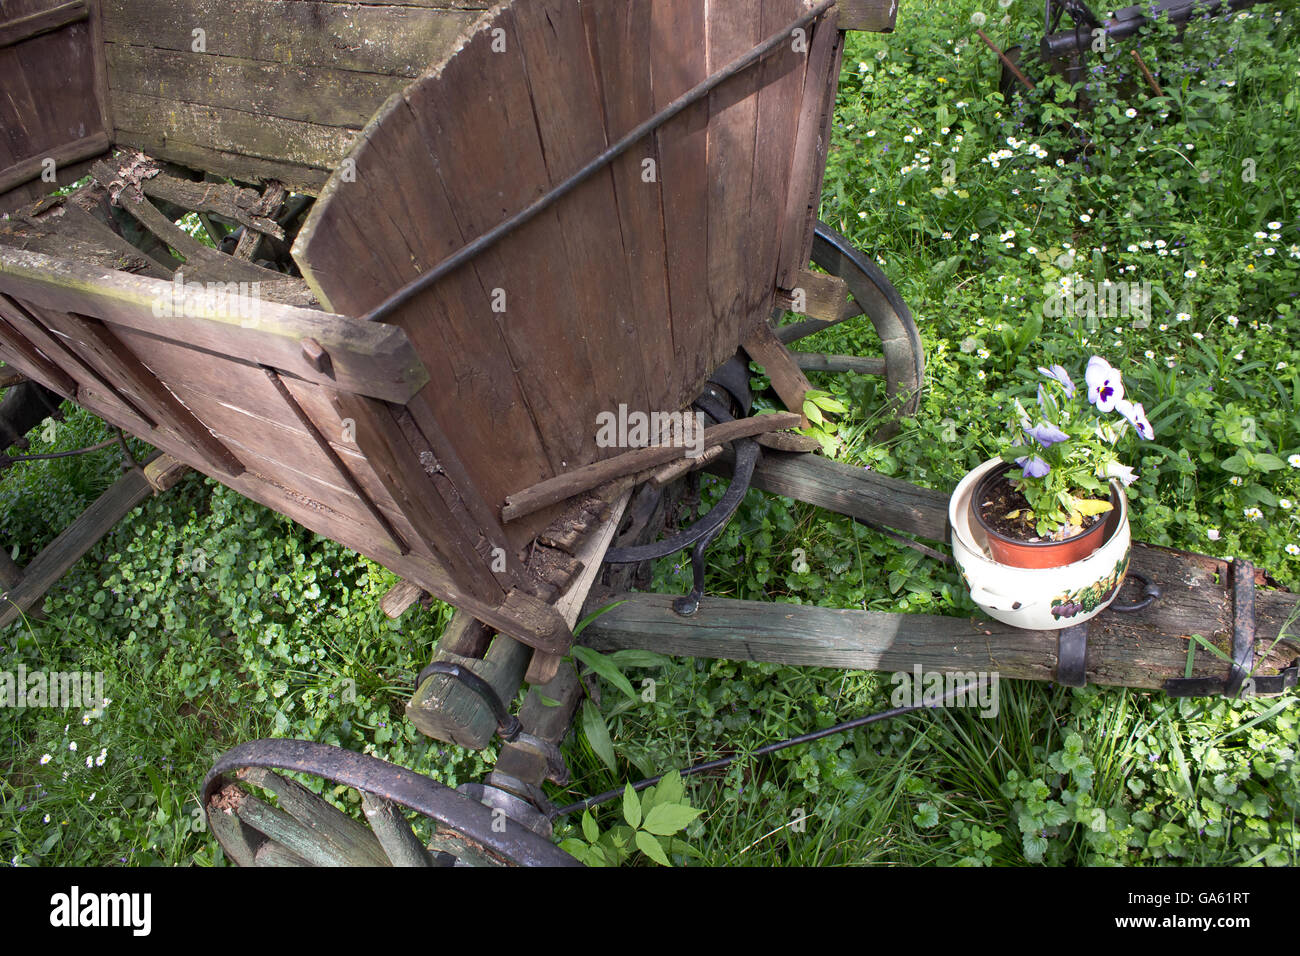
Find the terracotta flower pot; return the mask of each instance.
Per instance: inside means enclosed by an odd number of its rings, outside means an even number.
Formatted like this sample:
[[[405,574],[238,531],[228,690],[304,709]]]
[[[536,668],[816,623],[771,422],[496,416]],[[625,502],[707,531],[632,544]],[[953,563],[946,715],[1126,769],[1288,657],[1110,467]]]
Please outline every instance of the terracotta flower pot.
[[[999,563],[1022,568],[1047,568],[1062,567],[1082,560],[1097,550],[1109,536],[1120,513],[1119,499],[1122,494],[1118,482],[1111,481],[1111,510],[1079,534],[1057,541],[1028,542],[1007,536],[994,529],[984,518],[981,506],[994,486],[1005,478],[1008,472],[1018,467],[1015,463],[1008,463],[985,474],[976,487],[970,504],[975,518],[986,534],[992,558]]]
[[[1109,515],[1101,546],[1081,560],[1055,568],[1023,568],[1002,563],[992,558],[990,537],[975,519],[972,503],[977,485],[982,479],[1005,464],[999,459],[991,459],[966,475],[954,491],[949,503],[950,540],[956,563],[975,603],[993,618],[1016,627],[1039,630],[1054,630],[1087,621],[1106,608],[1114,599],[1124,579],[1129,562],[1131,544],[1126,497],[1121,492],[1116,510]]]

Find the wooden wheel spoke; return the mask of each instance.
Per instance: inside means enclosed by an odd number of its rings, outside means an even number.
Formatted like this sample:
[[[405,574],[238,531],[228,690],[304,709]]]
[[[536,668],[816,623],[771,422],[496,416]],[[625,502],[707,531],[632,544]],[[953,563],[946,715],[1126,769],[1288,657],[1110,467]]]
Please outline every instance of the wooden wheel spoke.
[[[416,835],[400,808],[379,796],[361,790],[362,804],[365,816],[391,864],[400,867],[429,867],[434,865],[434,861],[428,849]]]

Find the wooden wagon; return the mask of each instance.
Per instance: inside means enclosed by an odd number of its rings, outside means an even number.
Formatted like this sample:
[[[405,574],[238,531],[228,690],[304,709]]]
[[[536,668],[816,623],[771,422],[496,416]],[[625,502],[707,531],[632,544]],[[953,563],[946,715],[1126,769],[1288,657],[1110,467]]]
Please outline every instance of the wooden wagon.
[[[9,0],[0,7],[0,211],[0,358],[36,382],[203,473],[394,570],[405,582],[384,600],[394,616],[427,592],[459,608],[407,710],[425,734],[472,748],[505,738],[494,774],[460,794],[376,759],[301,741],[256,741],[225,754],[204,785],[210,824],[231,860],[243,864],[475,861],[558,862],[542,783],[567,776],[559,749],[582,691],[567,655],[583,604],[626,600],[583,635],[587,644],[860,668],[998,671],[1005,676],[1156,687],[1184,672],[1187,630],[1277,636],[1293,600],[1216,561],[1140,548],[1133,568],[1165,589],[1156,608],[1098,619],[1091,639],[950,619],[704,599],[702,555],[751,484],[923,539],[945,539],[943,496],[816,457],[784,428],[800,424],[808,371],[855,371],[884,376],[893,411],[914,411],[922,374],[922,347],[906,306],[872,262],[816,220],[844,29],[891,30],[893,0],[519,0],[494,6],[459,0],[100,0]],[[733,488],[706,519],[661,541],[664,490],[704,463],[733,473]],[[1296,642],[1283,639],[1254,661],[1255,638],[1239,637],[1233,674],[1205,659],[1196,664],[1207,693],[1258,669],[1294,684]],[[698,585],[686,599],[629,592],[630,567],[691,547]],[[884,345],[880,357],[805,355],[787,346],[829,324],[866,317]],[[675,423],[681,441],[602,441],[600,421],[629,409]],[[361,790],[369,830],[275,771],[311,773]],[[761,363],[789,414],[750,416],[748,359]],[[176,222],[193,211],[219,248],[199,243]],[[414,841],[406,810],[435,820],[432,841]],[[94,179],[65,197],[46,194],[89,173]],[[533,685],[516,714],[509,707],[525,683]],[[787,308],[806,317],[774,325]]]

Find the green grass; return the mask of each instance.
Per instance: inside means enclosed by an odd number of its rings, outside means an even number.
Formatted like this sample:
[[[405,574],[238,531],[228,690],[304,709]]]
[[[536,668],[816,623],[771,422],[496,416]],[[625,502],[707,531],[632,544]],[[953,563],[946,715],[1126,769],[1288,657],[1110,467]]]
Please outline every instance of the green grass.
[[[1300,285],[1300,129],[1296,128],[1298,19],[1293,4],[1266,4],[1224,26],[1191,26],[1181,46],[1165,35],[1142,45],[1168,96],[1122,82],[1132,60],[1121,46],[1089,80],[1095,111],[1077,111],[1072,93],[1051,82],[1011,104],[996,94],[997,63],[968,25],[979,8],[995,41],[1033,46],[1042,5],[1018,0],[1010,7],[962,2],[904,2],[894,35],[849,37],[821,215],[878,260],[916,314],[926,350],[927,381],[920,411],[887,445],[871,443],[880,384],[864,377],[814,377],[852,410],[841,423],[842,460],[939,489],[997,451],[1013,397],[1032,399],[1039,365],[1059,362],[1078,372],[1094,350],[1122,369],[1130,392],[1145,404],[1157,437],[1132,458],[1142,475],[1129,492],[1136,538],[1254,562],[1300,589],[1300,470],[1286,463],[1300,451],[1300,352],[1295,297]],[[220,853],[196,824],[197,787],[216,755],[239,741],[266,735],[305,737],[373,753],[452,783],[481,778],[494,757],[427,742],[402,718],[402,705],[449,611],[414,609],[395,626],[376,607],[392,575],[207,481],[194,477],[123,522],[48,598],[46,620],[9,631],[4,665],[105,671],[113,701],[101,715],[0,711],[7,769],[0,790],[0,858],[23,863],[219,863]],[[1293,864],[1300,854],[1295,700],[1177,701],[1155,693],[1003,681],[995,718],[957,709],[907,716],[687,781],[687,798],[706,812],[688,826],[679,864],[732,865]],[[600,707],[617,755],[611,771],[579,732],[564,747],[574,776],[560,803],[668,769],[755,747],[891,706],[889,675],[676,659],[651,667],[623,667],[638,692],[653,679],[654,700],[628,699],[605,681]],[[710,553],[709,593],[728,597],[963,616],[975,611],[955,572],[846,519],[754,491]],[[28,556],[112,477],[77,459],[4,479],[0,533]],[[1158,287],[1148,328],[1125,317],[1043,316],[1043,302],[1062,282],[1147,281]],[[875,334],[850,323],[800,347],[871,353]],[[680,558],[657,567],[655,590],[684,593],[690,573]],[[58,448],[95,441],[94,419],[74,413]],[[602,829],[619,823],[618,801],[595,814]],[[721,495],[721,482],[705,478],[705,503]],[[576,819],[556,838],[578,838]]]

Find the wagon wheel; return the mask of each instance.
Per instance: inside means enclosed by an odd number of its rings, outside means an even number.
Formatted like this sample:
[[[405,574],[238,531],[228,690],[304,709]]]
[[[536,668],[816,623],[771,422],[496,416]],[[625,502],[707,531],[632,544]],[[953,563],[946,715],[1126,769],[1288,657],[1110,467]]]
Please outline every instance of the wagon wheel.
[[[833,298],[814,304],[810,296],[808,311],[820,314],[776,329],[777,337],[787,346],[830,327],[865,315],[870,320],[883,346],[883,357],[867,357],[792,351],[792,355],[803,371],[848,372],[884,376],[891,416],[876,433],[878,441],[897,432],[897,418],[917,412],[924,371],[924,348],[909,308],[880,269],[844,237],[819,220],[815,230],[811,262],[844,281],[849,297],[842,300]]]
[[[370,756],[327,745],[300,740],[261,740],[241,744],[223,754],[209,773],[203,787],[203,803],[210,828],[229,859],[241,866],[417,866],[479,865],[570,866],[578,863],[543,836],[499,811],[427,777]],[[281,772],[302,773],[354,789],[360,797],[358,815],[345,813]]]

